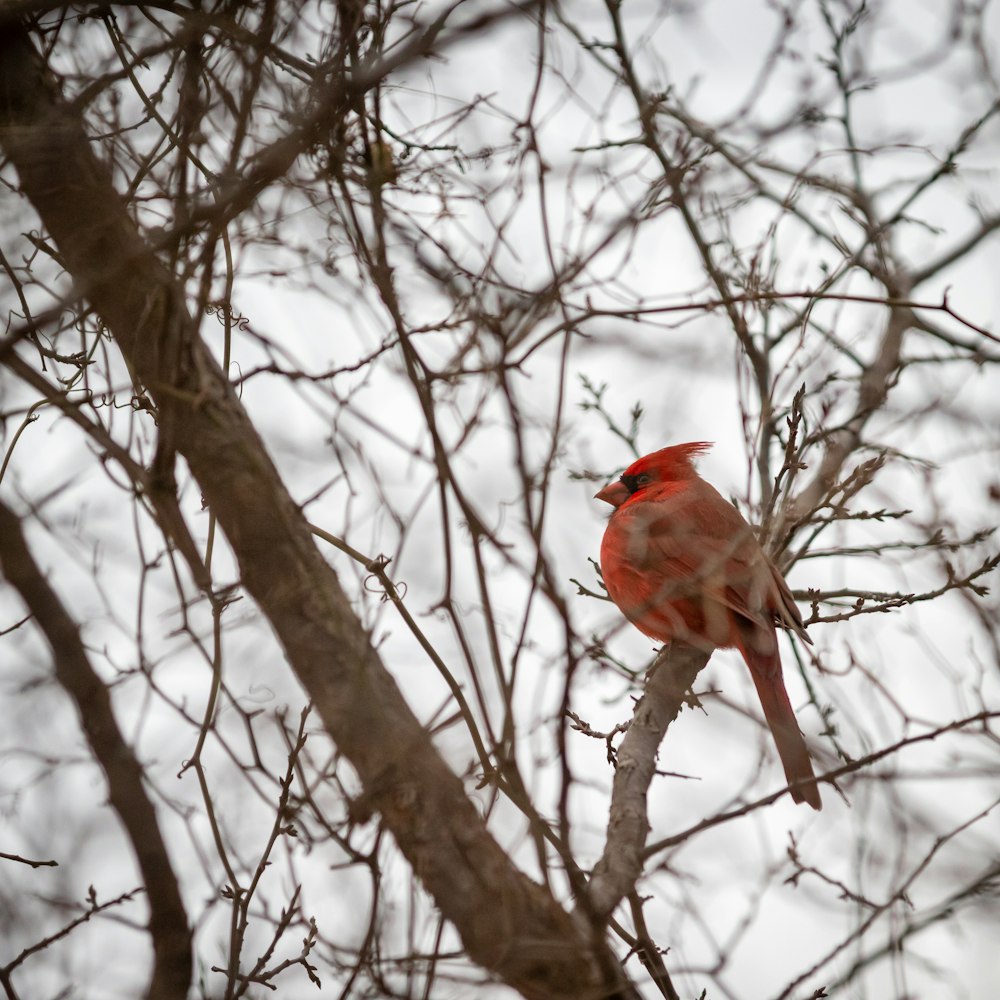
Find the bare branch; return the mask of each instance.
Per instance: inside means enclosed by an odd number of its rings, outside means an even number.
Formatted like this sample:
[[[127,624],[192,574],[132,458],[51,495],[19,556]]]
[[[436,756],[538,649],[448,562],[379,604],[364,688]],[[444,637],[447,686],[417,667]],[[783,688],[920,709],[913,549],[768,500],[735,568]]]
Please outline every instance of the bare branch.
[[[122,736],[112,708],[109,692],[90,664],[75,624],[33,559],[22,534],[19,518],[4,504],[0,502],[0,567],[7,580],[16,588],[51,646],[56,677],[75,703],[90,747],[106,776],[110,800],[128,834],[150,902],[150,931],[155,960],[149,990],[151,996],[182,999],[186,997],[192,976],[191,935],[176,876],[173,871],[154,808],[143,787],[143,769]]]
[[[647,794],[655,769],[657,752],[667,729],[690,696],[689,692],[697,675],[708,661],[708,653],[675,641],[663,651],[652,666],[643,695],[637,704],[631,724],[618,749],[606,844],[591,878],[584,912],[599,920],[606,919],[622,899],[633,891],[643,867],[643,851],[648,830]]]

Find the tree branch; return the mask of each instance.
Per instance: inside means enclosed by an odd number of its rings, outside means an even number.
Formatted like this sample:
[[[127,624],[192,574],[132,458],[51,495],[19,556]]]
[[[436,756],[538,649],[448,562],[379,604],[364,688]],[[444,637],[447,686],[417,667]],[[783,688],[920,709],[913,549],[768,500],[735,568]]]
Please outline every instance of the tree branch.
[[[655,770],[657,752],[668,727],[677,716],[698,673],[707,664],[710,654],[679,642],[674,642],[659,655],[651,668],[644,692],[636,707],[632,722],[619,747],[613,786],[607,838],[603,853],[595,868],[589,885],[588,904],[592,917],[605,921],[621,900],[632,891],[642,871],[646,838],[648,831],[647,793]]]
[[[299,507],[292,501],[252,423],[185,309],[182,291],[142,238],[112,184],[107,168],[93,155],[77,112],[59,99],[53,79],[41,63],[23,29],[0,32],[0,142],[19,174],[22,187],[64,256],[68,269],[113,335],[130,366],[158,405],[160,429],[184,457],[234,551],[244,584],[274,628],[291,665],[335,741],[358,773],[370,808],[379,812],[410,864],[462,938],[470,957],[529,998],[609,997],[628,990],[620,966],[603,942],[587,939],[549,892],[518,871],[493,839],[456,775],[447,767],[373,647],[330,566],[320,557]]]
[[[35,562],[24,539],[19,518],[0,501],[0,568],[8,581],[17,590],[52,648],[56,678],[76,705],[90,748],[106,774],[110,802],[118,815],[132,844],[149,900],[154,965],[149,988],[148,997],[185,1000],[192,976],[191,934],[179,888],[153,806],[143,788],[143,769],[118,728],[107,687],[91,666],[76,625]]]

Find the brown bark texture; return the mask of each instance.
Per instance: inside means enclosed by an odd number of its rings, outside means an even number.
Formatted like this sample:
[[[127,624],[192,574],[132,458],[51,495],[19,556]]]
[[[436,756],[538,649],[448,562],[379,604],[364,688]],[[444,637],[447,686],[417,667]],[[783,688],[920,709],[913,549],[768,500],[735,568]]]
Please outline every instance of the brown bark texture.
[[[125,740],[116,721],[108,689],[91,665],[76,624],[35,562],[26,543],[17,515],[0,501],[0,572],[19,594],[52,649],[56,679],[76,704],[86,738],[107,779],[109,801],[121,820],[131,842],[148,897],[150,909],[149,929],[155,956],[148,995],[162,1000],[185,1000],[192,977],[191,934],[179,887],[153,806],[144,788],[142,767]]]
[[[643,871],[645,843],[649,829],[647,796],[656,769],[657,753],[667,730],[689,698],[689,692],[698,674],[708,662],[709,653],[680,642],[674,642],[663,651],[650,670],[643,694],[637,705],[628,730],[619,747],[613,786],[607,840],[588,887],[590,914],[599,921],[606,920],[624,897],[633,890]]]
[[[75,282],[76,291],[100,315],[135,375],[157,404],[161,455],[168,473],[174,448],[186,461],[238,560],[242,583],[271,624],[293,668],[329,732],[362,779],[367,806],[380,813],[398,845],[444,915],[458,930],[471,959],[529,998],[583,998],[618,994],[620,967],[602,941],[591,939],[547,891],[516,869],[488,831],[457,776],[447,767],[377,654],[332,570],[316,549],[302,513],[290,497],[259,436],[226,377],[198,335],[197,324],[187,312],[181,289],[144,239],[114,187],[107,167],[95,156],[77,111],[66,103],[23,27],[0,28],[0,144],[19,175],[21,190],[38,213]]]

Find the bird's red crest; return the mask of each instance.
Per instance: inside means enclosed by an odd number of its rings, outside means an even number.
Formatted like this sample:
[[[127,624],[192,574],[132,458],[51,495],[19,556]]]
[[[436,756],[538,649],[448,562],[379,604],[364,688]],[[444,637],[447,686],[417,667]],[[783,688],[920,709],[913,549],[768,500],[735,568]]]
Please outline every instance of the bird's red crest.
[[[660,481],[671,481],[695,477],[694,459],[710,449],[714,443],[701,441],[678,444],[661,449],[640,458],[625,470],[624,476],[636,476],[646,473],[656,473]]]

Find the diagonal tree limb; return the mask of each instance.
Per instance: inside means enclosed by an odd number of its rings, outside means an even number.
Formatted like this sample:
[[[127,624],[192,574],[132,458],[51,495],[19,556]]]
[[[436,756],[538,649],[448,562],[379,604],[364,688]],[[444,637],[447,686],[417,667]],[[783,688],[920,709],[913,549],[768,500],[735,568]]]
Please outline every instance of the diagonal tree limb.
[[[273,627],[291,665],[328,730],[360,776],[368,807],[379,812],[411,866],[462,938],[470,958],[530,998],[550,1000],[633,995],[603,937],[586,934],[547,891],[520,872],[492,838],[456,775],[447,767],[378,656],[332,570],[316,550],[306,520],[286,490],[251,421],[185,310],[182,291],[142,238],[113,186],[108,170],[92,153],[77,112],[66,105],[23,29],[0,30],[0,143],[20,176],[21,187],[48,229],[77,285],[102,318],[134,372],[157,403],[160,425],[186,460],[238,561],[243,583]]]
[[[643,870],[645,841],[649,830],[647,802],[648,790],[655,772],[657,752],[667,729],[677,716],[698,673],[707,664],[710,654],[680,642],[674,642],[664,649],[651,667],[643,694],[637,704],[630,726],[619,747],[605,848],[593,872],[585,905],[587,914],[600,924],[604,923],[621,900],[633,890]]]
[[[0,501],[0,570],[11,585],[17,590],[52,649],[56,678],[75,704],[91,750],[105,772],[110,803],[118,815],[131,842],[144,883],[150,906],[149,928],[153,945],[154,961],[148,996],[161,1000],[185,1000],[192,977],[191,934],[179,888],[153,806],[143,787],[143,770],[117,725],[108,689],[89,662],[76,624],[48,583],[28,549],[18,516]]]
[[[816,473],[786,504],[773,535],[782,540],[777,548],[784,549],[796,530],[817,510],[838,480],[845,464],[861,445],[863,432],[869,420],[885,403],[898,375],[905,335],[916,323],[914,315],[909,306],[891,306],[876,356],[861,377],[855,411],[843,427],[829,438]],[[908,298],[909,285],[900,292],[900,298]]]

